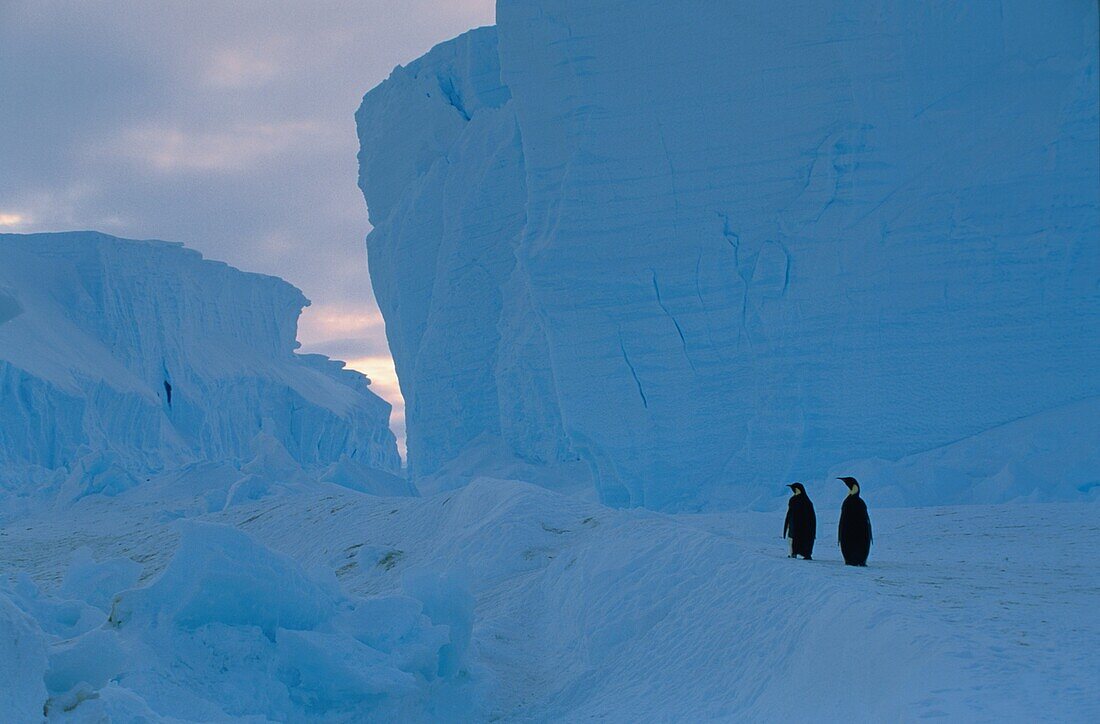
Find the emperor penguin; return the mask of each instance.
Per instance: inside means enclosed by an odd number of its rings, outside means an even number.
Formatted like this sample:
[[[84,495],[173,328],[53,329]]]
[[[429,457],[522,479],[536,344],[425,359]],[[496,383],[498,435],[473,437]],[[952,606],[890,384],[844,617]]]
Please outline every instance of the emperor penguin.
[[[838,530],[838,541],[846,564],[853,566],[865,566],[873,539],[871,524],[866,504],[860,496],[860,485],[854,477],[841,477],[837,479],[847,484],[849,492],[842,506]]]
[[[783,532],[784,538],[790,538],[789,558],[794,558],[800,555],[806,560],[812,560],[812,553],[816,536],[816,516],[813,504],[806,493],[804,487],[800,482],[787,485],[792,491],[784,524]]]

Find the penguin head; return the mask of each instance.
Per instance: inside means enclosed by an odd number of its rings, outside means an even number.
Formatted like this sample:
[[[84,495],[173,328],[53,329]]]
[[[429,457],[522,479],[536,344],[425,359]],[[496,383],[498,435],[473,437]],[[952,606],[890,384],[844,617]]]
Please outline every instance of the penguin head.
[[[805,494],[804,486],[800,483],[796,483],[792,484],[788,484],[787,487],[791,488],[793,495]]]
[[[860,487],[858,481],[852,477],[841,477],[837,479],[845,483],[849,489],[849,495],[858,495],[860,491]]]

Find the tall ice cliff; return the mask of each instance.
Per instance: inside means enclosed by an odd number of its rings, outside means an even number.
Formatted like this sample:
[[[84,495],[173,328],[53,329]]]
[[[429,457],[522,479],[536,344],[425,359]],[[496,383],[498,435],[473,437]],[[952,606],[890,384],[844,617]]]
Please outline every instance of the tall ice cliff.
[[[144,475],[201,462],[234,462],[255,467],[283,459],[292,468],[321,470],[337,464],[400,474],[400,461],[389,423],[390,405],[369,391],[367,378],[322,356],[295,354],[298,314],[309,303],[299,290],[278,278],[242,272],[173,243],[119,239],[90,231],[58,234],[0,235],[0,491],[23,494],[71,475],[81,492],[118,492]]]
[[[585,461],[603,502],[682,510],[749,504],[793,479],[818,476],[842,460],[903,457],[949,445],[1016,420],[1083,403],[1062,416],[1057,441],[1098,426],[1100,335],[1100,170],[1097,5],[1090,2],[1030,3],[698,2],[593,3],[576,0],[499,0],[496,27],[480,29],[438,46],[367,93],[357,114],[361,187],[370,211],[369,264],[407,404],[410,470],[424,479],[484,443],[538,467]]]

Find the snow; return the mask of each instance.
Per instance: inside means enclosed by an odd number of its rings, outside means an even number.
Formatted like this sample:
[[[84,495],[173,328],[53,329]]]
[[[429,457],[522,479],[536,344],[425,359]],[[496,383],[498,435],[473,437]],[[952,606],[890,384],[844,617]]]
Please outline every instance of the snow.
[[[286,721],[305,717],[337,721],[359,720],[363,717],[429,717],[435,697],[451,707],[448,686],[465,677],[472,619],[472,600],[459,581],[425,572],[408,584],[408,594],[363,598],[342,592],[332,569],[308,571],[302,564],[221,521],[156,521],[159,506],[151,500],[121,523],[113,506],[94,507],[94,517],[74,516],[78,538],[101,528],[141,533],[139,540],[101,536],[113,546],[122,543],[130,556],[95,562],[87,547],[77,549],[60,585],[47,592],[25,577],[0,589],[5,657],[27,670],[15,679],[22,700],[5,702],[1,712],[72,712],[78,720],[93,720],[103,706],[199,721],[230,717]],[[154,571],[133,561],[176,536],[167,564]],[[72,538],[50,523],[49,564],[65,557],[64,547]],[[108,581],[115,583],[108,610],[95,608]],[[171,496],[174,489],[169,482],[159,493]],[[18,557],[5,545],[5,560]],[[352,499],[366,496],[344,491]]]
[[[21,711],[49,709],[58,720],[93,720],[104,708],[191,720],[535,720],[600,718],[614,721],[800,719],[872,721],[942,717],[954,720],[1094,721],[1100,713],[1093,653],[1100,638],[1093,614],[1100,576],[1092,551],[1100,542],[1093,502],[890,509],[877,506],[874,489],[864,486],[877,534],[868,569],[845,568],[831,538],[845,486],[835,480],[806,483],[819,512],[820,538],[813,562],[788,559],[781,539],[782,511],[675,515],[608,508],[517,481],[481,478],[462,488],[425,498],[368,496],[340,487],[305,489],[179,520],[163,520],[163,507],[183,504],[179,482],[161,478],[113,498],[85,497],[61,518],[52,510],[29,515],[0,535],[0,558],[35,581],[37,607],[0,583],[4,652],[17,651]],[[90,608],[102,587],[77,582],[116,576],[121,558],[140,562],[143,572],[135,584],[128,566],[110,605],[90,626],[58,627],[62,602]]]
[[[987,434],[1013,421],[1034,429],[1066,405],[1098,398],[1100,233],[1097,9],[1094,3],[895,4],[809,3],[778,11],[773,3],[580,3],[573,0],[500,0],[495,28],[479,29],[433,49],[367,94],[358,113],[360,181],[374,228],[368,240],[370,268],[408,408],[409,466],[415,480],[430,478],[477,446],[551,470],[584,460],[602,502],[685,512],[769,505],[775,483],[808,478],[847,460],[900,460]],[[928,487],[914,471],[892,487],[894,503],[991,502],[1021,497],[1070,500],[1080,495],[1074,485],[1043,486],[1008,448],[992,451],[975,472],[953,464]],[[1047,438],[1048,479],[1083,478],[1096,438],[1091,435],[1064,464]],[[1096,407],[1090,402],[1079,430],[1096,429]]]
[[[47,664],[47,643],[31,619],[6,596],[0,593],[0,674],[6,684],[0,688],[0,711],[8,718],[15,720],[33,721],[40,716],[46,696],[44,677]]]
[[[416,487],[405,478],[373,468],[344,455],[325,469],[320,476],[320,481],[334,484],[368,494],[384,496],[414,496],[418,494]]]
[[[175,244],[124,240],[89,231],[60,234],[0,235],[0,286],[3,321],[0,329],[0,494],[32,501],[42,497],[72,500],[91,494],[116,495],[138,484],[149,475],[205,462],[234,463],[245,473],[285,483],[341,462],[359,467],[343,477],[354,478],[370,470],[396,477],[401,471],[394,437],[388,426],[390,406],[370,391],[365,377],[321,356],[295,354],[297,316],[308,302],[296,288],[277,278],[244,273]]]
[[[182,528],[178,551],[162,575],[149,586],[119,594],[113,602],[110,621],[118,627],[164,623],[192,630],[211,624],[255,626],[271,639],[278,627],[297,630],[314,628],[330,615],[336,599],[335,591],[322,582],[310,580],[288,560],[253,543],[246,535],[230,527],[190,523]]]
[[[102,561],[96,561],[90,548],[82,547],[74,552],[59,592],[61,597],[70,600],[82,601],[105,612],[109,611],[113,595],[136,584],[142,574],[142,566],[133,560],[123,557]]]
[[[863,480],[881,481],[879,499],[887,505],[921,505],[1051,501],[1079,499],[1100,500],[1100,398],[1089,398],[1008,423],[946,446],[908,456],[896,461],[876,459],[850,461],[832,468],[835,475],[848,474]]]

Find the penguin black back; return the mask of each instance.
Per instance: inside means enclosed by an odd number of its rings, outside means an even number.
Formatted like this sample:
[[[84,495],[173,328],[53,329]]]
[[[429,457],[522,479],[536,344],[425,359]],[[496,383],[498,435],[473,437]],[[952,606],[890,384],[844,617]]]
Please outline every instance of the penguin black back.
[[[846,565],[865,566],[873,538],[871,525],[866,504],[860,496],[860,486],[854,477],[837,478],[849,487],[849,493],[842,506],[838,530],[838,540]]]
[[[787,485],[792,491],[784,524],[784,538],[789,537],[791,542],[789,557],[803,556],[805,560],[811,560],[813,548],[816,536],[816,516],[814,507],[801,483]]]

